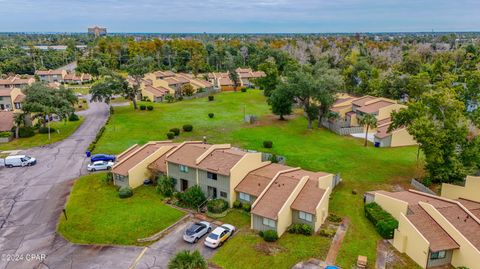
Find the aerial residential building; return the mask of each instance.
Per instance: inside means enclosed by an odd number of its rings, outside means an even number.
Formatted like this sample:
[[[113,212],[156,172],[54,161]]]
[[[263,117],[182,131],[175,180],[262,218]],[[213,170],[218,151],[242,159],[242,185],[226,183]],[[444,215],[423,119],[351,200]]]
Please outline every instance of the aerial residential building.
[[[14,126],[14,115],[13,111],[0,111],[0,132],[4,132],[11,131]]]
[[[37,70],[35,73],[39,78],[40,81],[49,82],[47,83],[57,82],[61,83],[64,82],[64,79],[67,74],[68,73],[64,70]]]
[[[215,87],[220,89],[223,91],[231,91],[235,90],[234,83],[231,79],[228,72],[215,72],[207,74],[210,81]],[[236,71],[239,78],[239,85],[237,86],[244,87],[254,87],[254,80],[263,77],[267,75],[262,71],[253,71],[249,68],[237,68]]]
[[[96,26],[88,28],[88,34],[92,34],[96,37],[102,36],[106,36],[107,34],[107,28],[103,27]]]
[[[80,84],[90,82],[92,79],[91,75],[82,73],[80,74],[73,73],[69,73],[64,76],[64,83],[73,84]]]
[[[314,231],[318,231],[328,215],[328,201],[332,188],[339,182],[339,177],[332,174],[319,172],[312,172],[297,168],[262,161],[262,153],[249,152],[233,147],[228,144],[209,144],[193,141],[180,143],[173,143],[169,141],[149,142],[143,146],[134,145],[118,156],[118,162],[112,169],[115,185],[135,187],[140,186],[144,180],[161,175],[165,175],[174,179],[176,191],[182,192],[193,186],[199,186],[209,199],[219,198],[228,201],[231,207],[235,201],[251,204],[251,228],[255,230],[275,230],[281,236],[292,223],[301,223],[311,225]]]
[[[15,88],[24,89],[35,82],[35,78],[29,76],[25,77],[22,77],[18,75],[14,76],[12,76],[5,79],[0,79],[0,89],[11,89]]]
[[[377,120],[377,128],[369,128],[369,133],[373,134],[372,142],[381,147],[392,147],[413,145],[417,144],[411,135],[407,132],[406,128],[399,128],[389,132],[388,130],[392,122],[390,115],[393,112],[407,107],[391,99],[375,97],[371,96],[355,97],[348,95],[341,95],[330,110],[332,117],[323,120],[322,124],[331,130],[341,135],[346,135],[365,132],[365,128],[359,124],[359,119],[367,114],[375,116]]]
[[[480,218],[480,197],[478,193],[480,186],[480,177],[469,176],[466,180],[465,186],[456,186],[448,184],[443,184],[441,197],[412,190],[397,192],[376,191],[367,193],[365,197],[367,202],[375,202],[399,221],[399,226],[395,231],[392,244],[400,253],[405,253],[423,268],[451,265],[455,267],[463,266],[473,269],[480,268]]]

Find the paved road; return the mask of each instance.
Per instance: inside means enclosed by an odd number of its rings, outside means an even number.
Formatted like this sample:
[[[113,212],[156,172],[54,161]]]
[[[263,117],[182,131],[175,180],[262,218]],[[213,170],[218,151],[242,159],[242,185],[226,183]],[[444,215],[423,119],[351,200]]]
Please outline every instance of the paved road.
[[[108,107],[102,103],[91,103],[89,109],[80,113],[86,115],[86,120],[72,136],[67,139],[52,145],[29,149],[24,152],[38,159],[37,165],[31,167],[17,168],[4,168],[0,170],[0,269],[8,268],[127,268],[143,249],[135,247],[98,247],[75,245],[69,243],[56,234],[56,224],[71,188],[74,179],[85,173],[86,158],[84,152],[108,117]],[[42,256],[36,256],[32,258],[30,254],[46,255],[46,260],[40,261]],[[9,258],[23,258],[23,261],[8,261]]]

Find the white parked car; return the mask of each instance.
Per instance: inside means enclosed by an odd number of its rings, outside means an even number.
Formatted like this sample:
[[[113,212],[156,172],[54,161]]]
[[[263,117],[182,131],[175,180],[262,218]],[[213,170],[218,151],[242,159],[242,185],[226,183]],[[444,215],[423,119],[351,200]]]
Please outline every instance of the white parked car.
[[[92,172],[96,171],[105,170],[109,170],[113,167],[114,163],[113,162],[101,161],[97,161],[87,165],[87,170]]]
[[[12,156],[9,156],[5,158],[5,166],[10,168],[13,167],[19,167],[30,166],[36,164],[36,159],[32,157],[25,155],[16,155]]]
[[[210,223],[205,221],[200,221],[202,222],[198,222],[194,223],[187,228],[182,238],[186,241],[190,243],[195,243],[202,237],[207,234],[211,231],[212,227]]]
[[[235,231],[235,227],[229,224],[224,224],[218,227],[211,233],[209,235],[205,240],[205,246],[212,248],[216,248],[220,246],[233,235]]]

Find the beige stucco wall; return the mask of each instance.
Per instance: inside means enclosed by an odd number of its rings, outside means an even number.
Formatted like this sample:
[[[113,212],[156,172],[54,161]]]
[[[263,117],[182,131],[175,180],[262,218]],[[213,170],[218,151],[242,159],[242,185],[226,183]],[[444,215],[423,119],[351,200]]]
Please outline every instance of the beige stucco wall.
[[[314,228],[316,233],[320,228],[321,226],[324,222],[328,215],[329,209],[329,200],[331,192],[331,190],[328,186],[325,190],[324,196],[323,196],[318,205],[316,208],[316,212],[315,217],[316,219]]]
[[[391,147],[408,146],[417,144],[416,140],[410,135],[406,129],[407,128],[402,128],[392,132]]]
[[[390,213],[394,218],[398,220],[401,216],[402,214],[406,216],[408,208],[408,203],[388,196],[379,193],[375,193],[375,196],[374,201],[378,204],[386,211]]]
[[[405,253],[413,260],[419,265],[423,268],[425,268],[427,264],[429,252],[429,243],[423,236],[407,218],[402,212],[398,219],[399,223],[399,227],[395,231],[393,242],[393,246],[401,253]]]
[[[460,247],[459,249],[453,252],[451,264],[456,267],[464,266],[473,269],[479,269],[480,267],[479,260],[480,262],[480,252],[439,212],[436,208],[429,204],[423,202],[419,202],[419,205],[441,226]]]
[[[447,183],[442,184],[441,195],[443,197],[451,199],[456,199],[461,198],[468,199],[473,201],[480,202],[480,177],[471,176],[467,176],[465,186],[460,186],[449,184],[445,184]]]
[[[296,187],[292,192],[289,197],[285,202],[279,212],[277,218],[277,230],[278,236],[281,236],[288,228],[292,223],[292,211],[291,206],[297,196],[304,186],[308,180],[308,176],[306,176],[301,179],[299,183]]]
[[[256,169],[265,165],[265,162],[262,162],[261,153],[248,153],[242,157],[235,165],[235,166],[231,168],[230,173],[230,192],[229,190],[230,196],[230,206],[233,206],[233,202],[237,199],[237,193],[234,189],[244,178],[248,173]]]
[[[334,188],[333,183],[334,185],[333,179],[334,175],[332,174],[328,174],[328,175],[318,178],[318,187],[324,189],[330,188],[330,190]]]
[[[129,184],[131,188],[135,188],[142,185],[144,180],[151,177],[151,171],[146,167],[158,158],[164,154],[172,148],[172,146],[162,146],[157,150],[142,161],[133,167],[128,171],[129,179]]]
[[[150,101],[153,101],[151,102],[155,101],[155,97],[154,97],[153,93],[149,92],[150,91],[145,90],[145,87],[142,87],[141,92],[143,97],[148,97]]]

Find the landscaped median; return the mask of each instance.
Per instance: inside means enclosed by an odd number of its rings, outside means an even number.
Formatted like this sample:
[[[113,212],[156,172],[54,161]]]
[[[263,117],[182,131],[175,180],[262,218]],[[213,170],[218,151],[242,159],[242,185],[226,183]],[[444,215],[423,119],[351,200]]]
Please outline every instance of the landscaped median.
[[[160,195],[153,186],[142,186],[135,189],[132,197],[124,199],[119,198],[117,187],[105,182],[106,173],[95,173],[77,179],[72,190],[66,206],[67,219],[61,214],[58,226],[58,232],[68,240],[74,243],[89,244],[145,245],[136,240],[150,236],[166,228],[183,217],[186,213],[164,204]]]

